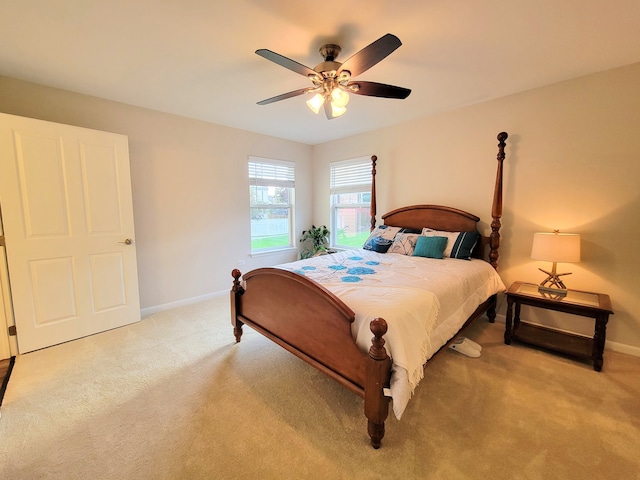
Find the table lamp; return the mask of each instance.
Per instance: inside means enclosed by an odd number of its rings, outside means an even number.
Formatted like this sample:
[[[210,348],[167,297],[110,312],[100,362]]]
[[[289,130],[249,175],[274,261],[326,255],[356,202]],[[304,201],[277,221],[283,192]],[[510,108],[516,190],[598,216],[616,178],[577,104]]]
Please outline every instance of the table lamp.
[[[567,275],[571,273],[557,273],[556,268],[557,263],[575,263],[580,261],[580,234],[574,234],[560,233],[557,229],[552,233],[535,233],[534,236],[531,257],[532,259],[552,262],[552,270],[549,272],[541,268],[538,269],[549,275],[540,283],[540,287],[560,289],[566,290],[566,286],[559,277]]]

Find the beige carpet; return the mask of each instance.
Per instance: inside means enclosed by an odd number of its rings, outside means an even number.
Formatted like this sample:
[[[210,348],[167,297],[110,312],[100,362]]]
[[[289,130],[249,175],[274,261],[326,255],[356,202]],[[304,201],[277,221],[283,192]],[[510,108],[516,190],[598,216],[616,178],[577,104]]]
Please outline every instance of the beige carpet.
[[[0,422],[0,479],[317,479],[640,479],[640,359],[606,351],[603,373],[594,372],[589,365],[523,346],[505,346],[502,341],[503,325],[478,321],[466,334],[484,346],[482,356],[476,360],[447,349],[429,368],[400,422],[390,415],[382,448],[374,451],[368,444],[362,400],[247,327],[241,344],[235,345],[225,297],[149,316],[141,323],[18,357],[5,395]]]

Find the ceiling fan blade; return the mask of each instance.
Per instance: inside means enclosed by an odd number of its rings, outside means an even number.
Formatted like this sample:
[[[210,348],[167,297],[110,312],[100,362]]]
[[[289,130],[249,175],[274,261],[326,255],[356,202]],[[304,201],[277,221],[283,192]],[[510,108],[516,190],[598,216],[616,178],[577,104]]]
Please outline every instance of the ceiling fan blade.
[[[262,57],[303,76],[307,77],[311,75],[314,76],[318,76],[317,72],[308,67],[288,58],[267,49],[258,49],[255,53]]]
[[[359,87],[357,91],[352,91],[350,88],[348,92],[360,95],[389,98],[400,99],[406,99],[412,91],[409,89],[397,86],[365,81],[356,81],[348,83],[347,88],[356,84]]]
[[[290,98],[304,94],[308,92],[309,88],[301,89],[286,93],[276,96],[257,102],[258,105],[264,105],[272,103]]]
[[[402,44],[398,37],[388,33],[361,50],[345,61],[340,68],[340,71],[347,70],[350,72],[352,77],[361,74],[382,60],[398,48]]]

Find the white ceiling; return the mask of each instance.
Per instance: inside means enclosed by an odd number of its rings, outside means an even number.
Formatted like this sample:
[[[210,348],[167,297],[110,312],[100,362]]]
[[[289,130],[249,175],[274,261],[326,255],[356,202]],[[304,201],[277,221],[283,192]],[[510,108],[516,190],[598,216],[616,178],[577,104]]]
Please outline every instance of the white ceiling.
[[[640,61],[640,0],[394,0],[325,0],[318,2],[287,0],[0,0],[0,74],[41,84],[296,141],[312,145],[603,70]],[[317,50],[324,43],[339,43],[342,61],[388,32],[402,40],[403,46],[356,79],[399,85],[413,90],[405,101],[352,95],[346,115],[330,121],[309,111],[302,96],[263,106],[256,105],[257,101],[311,85],[308,79],[255,55],[255,49],[267,48],[312,68],[323,60]]]

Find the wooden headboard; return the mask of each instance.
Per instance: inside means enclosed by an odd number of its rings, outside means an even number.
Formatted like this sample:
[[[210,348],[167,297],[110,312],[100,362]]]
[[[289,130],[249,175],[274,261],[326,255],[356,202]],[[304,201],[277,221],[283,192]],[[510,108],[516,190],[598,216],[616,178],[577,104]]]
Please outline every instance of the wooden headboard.
[[[437,230],[450,231],[475,231],[477,228],[477,223],[480,219],[476,216],[467,212],[450,207],[435,205],[415,205],[413,206],[408,206],[397,209],[383,215],[382,219],[385,225],[389,225],[421,230],[425,225]]]
[[[433,229],[453,232],[473,231],[477,230],[477,224],[480,218],[470,213],[451,207],[436,205],[414,205],[397,209],[383,215],[382,219],[385,225],[395,226],[419,230],[426,226]],[[497,269],[499,254],[502,204],[503,164],[505,157],[505,142],[508,137],[507,132],[500,132],[497,137],[499,141],[497,158],[498,164],[494,189],[492,208],[491,234],[487,236],[481,236],[480,248],[474,250],[474,257],[484,259],[490,262],[493,267]],[[372,156],[372,179],[371,230],[375,227],[376,201],[375,179],[377,157]],[[489,246],[489,253],[485,252]]]
[[[382,216],[385,225],[407,228],[419,231],[425,226],[437,230],[453,232],[463,232],[476,231],[479,217],[467,212],[451,207],[436,205],[415,205],[400,208],[392,211]],[[473,257],[489,261],[489,257],[486,246],[490,244],[490,237],[486,236],[480,236],[480,245],[473,250]]]

